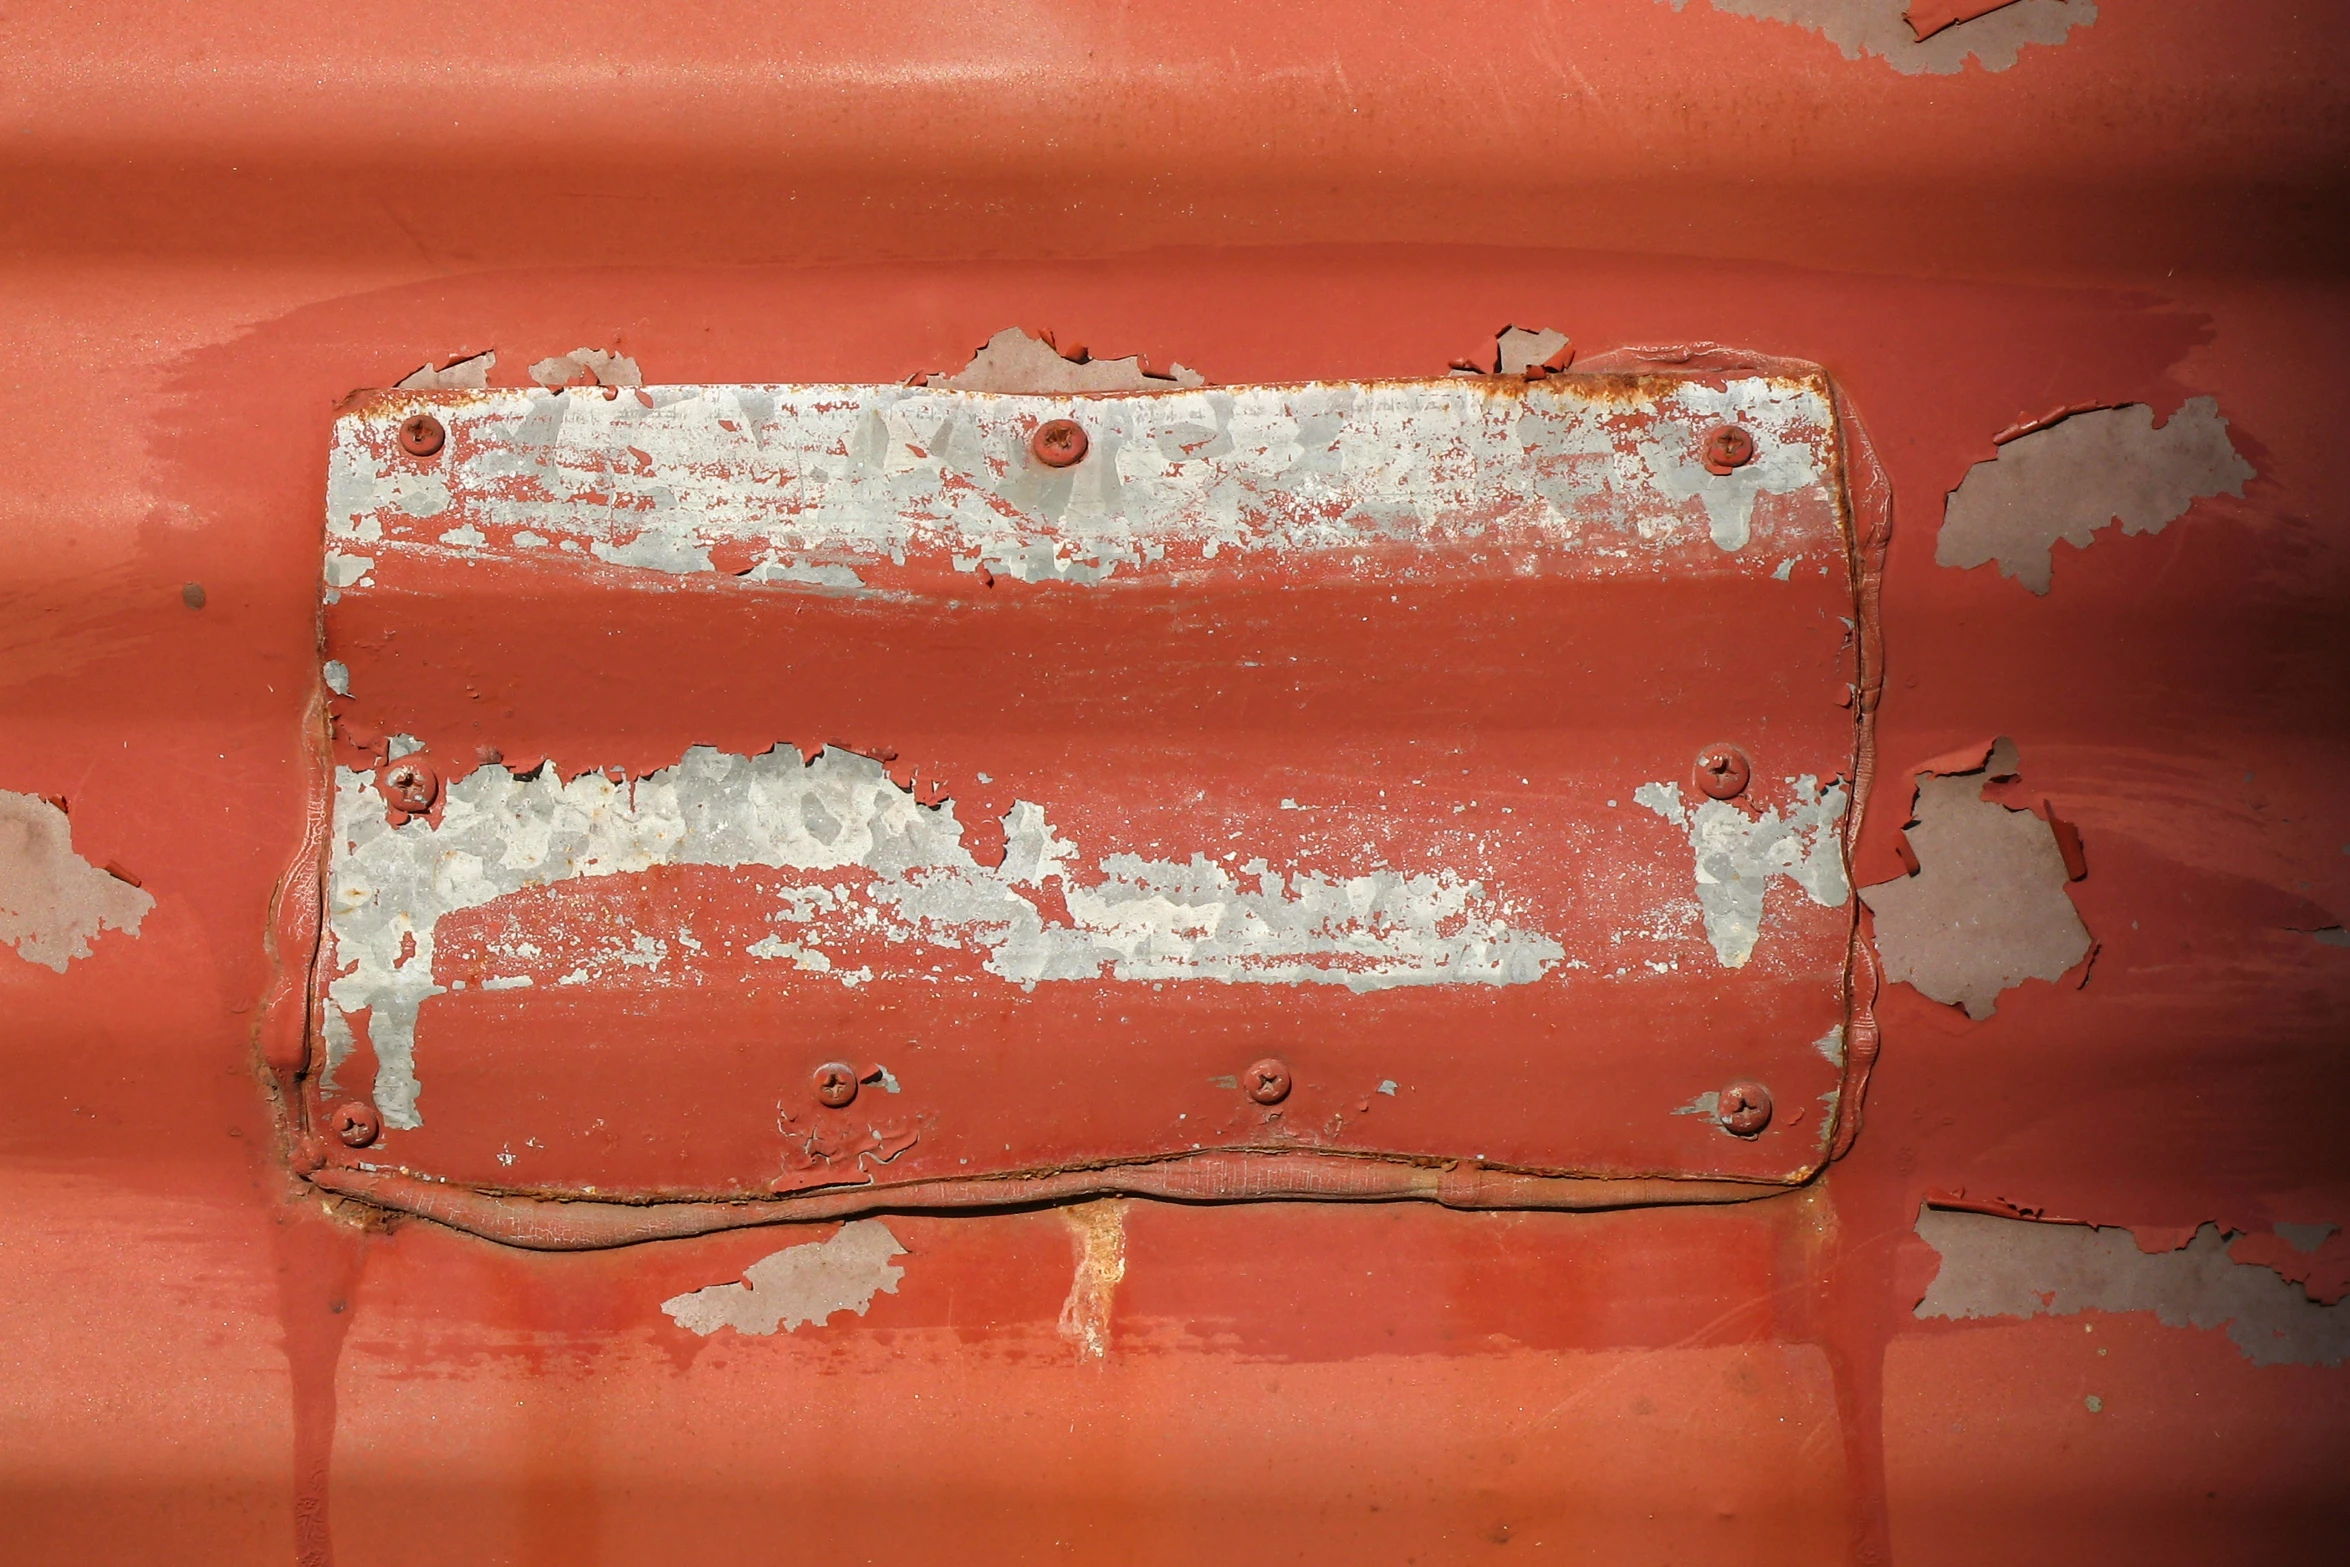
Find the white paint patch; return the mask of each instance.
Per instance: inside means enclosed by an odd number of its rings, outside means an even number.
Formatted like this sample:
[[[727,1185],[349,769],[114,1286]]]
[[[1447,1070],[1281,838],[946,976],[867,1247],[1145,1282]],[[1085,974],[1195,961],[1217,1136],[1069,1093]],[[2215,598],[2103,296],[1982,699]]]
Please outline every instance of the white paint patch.
[[[531,537],[658,577],[712,573],[714,547],[755,549],[755,580],[855,590],[870,567],[920,554],[1023,581],[1096,582],[1119,571],[1302,551],[1374,552],[1389,547],[1568,551],[1590,569],[1623,569],[1707,539],[1733,555],[1752,537],[1758,498],[1811,490],[1818,504],[1770,540],[1774,560],[1791,548],[1840,559],[1827,464],[1834,422],[1823,379],[1746,376],[1722,384],[1569,378],[1211,388],[1071,399],[905,387],[698,386],[629,392],[496,392],[436,409],[452,435],[439,467],[422,477],[395,444],[403,404],[337,421],[329,474],[328,535],[378,551],[433,552],[440,531],[411,525],[451,504],[499,550]],[[1041,421],[1074,416],[1092,441],[1086,460],[1061,471],[1034,462],[1026,440]],[[1706,431],[1728,419],[1754,435],[1756,458],[1727,476],[1706,473],[1698,456]],[[328,583],[348,588],[359,574],[343,567]]]
[[[660,1309],[685,1329],[705,1337],[728,1326],[745,1335],[766,1335],[811,1324],[824,1325],[833,1314],[846,1310],[865,1315],[876,1293],[895,1293],[904,1271],[891,1260],[908,1252],[881,1220],[862,1220],[846,1224],[829,1240],[785,1248],[746,1267],[741,1282],[715,1285],[664,1300]]]
[[[153,896],[72,853],[67,813],[38,795],[0,790],[0,943],[11,947],[25,960],[64,973],[70,961],[92,956],[91,942],[109,928],[136,938],[145,914],[155,906]]]
[[[1098,882],[1079,885],[1080,848],[1054,834],[1040,806],[1021,800],[1005,815],[1006,854],[1000,867],[982,867],[964,846],[951,801],[923,806],[874,760],[830,747],[804,765],[795,749],[781,747],[752,758],[696,747],[678,764],[627,786],[594,772],[563,782],[552,763],[527,778],[485,765],[448,787],[440,825],[421,817],[390,826],[370,773],[339,768],[328,916],[335,954],[329,997],[346,1015],[364,1012],[379,1065],[374,1098],[388,1128],[422,1126],[413,1046],[418,1009],[446,988],[433,979],[435,925],[445,915],[567,879],[630,874],[668,864],[870,873],[859,885],[787,888],[754,955],[824,972],[834,966],[819,948],[826,933],[880,936],[897,946],[983,952],[985,970],[1010,983],[1117,980],[1340,985],[1357,992],[1418,985],[1531,983],[1565,955],[1548,935],[1514,928],[1483,884],[1448,870],[1418,873],[1379,868],[1357,874],[1275,869],[1260,857],[1233,869],[1195,853],[1187,863],[1112,853],[1092,863]],[[1019,889],[1058,875],[1073,924],[1048,924]],[[667,949],[641,932],[617,963],[653,967]],[[840,974],[845,984],[872,978],[870,970]]]
[[[1840,828],[1848,806],[1848,793],[1841,783],[1822,788],[1814,775],[1795,779],[1795,798],[1783,812],[1775,807],[1750,815],[1733,803],[1704,797],[1693,810],[1685,806],[1677,783],[1647,783],[1634,790],[1634,800],[1686,831],[1693,854],[1696,891],[1710,941],[1721,964],[1735,969],[1748,963],[1759,938],[1766,890],[1772,877],[1786,876],[1822,906],[1837,907],[1850,899]]]

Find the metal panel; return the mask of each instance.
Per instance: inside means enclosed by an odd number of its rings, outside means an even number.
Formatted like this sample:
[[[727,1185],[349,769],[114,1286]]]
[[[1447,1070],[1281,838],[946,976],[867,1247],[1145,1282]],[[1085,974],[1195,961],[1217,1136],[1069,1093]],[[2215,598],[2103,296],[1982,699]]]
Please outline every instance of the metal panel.
[[[892,1562],[1817,1564],[2335,1563],[2349,1525],[2350,1154],[2338,1092],[2350,995],[2348,510],[2338,413],[2312,376],[2345,340],[2339,18],[2278,0],[2022,0],[1917,36],[1971,5],[1839,0],[1340,6],[568,4],[345,5],[20,5],[8,17],[0,348],[19,387],[0,448],[0,1279],[14,1351],[0,1380],[0,1554],[13,1564]],[[1384,1204],[1089,1201],[795,1224],[550,1257],[328,1191],[370,1178],[308,1145],[309,958],[326,833],[318,582],[328,440],[348,394],[463,357],[499,396],[524,395],[539,362],[621,352],[659,382],[899,382],[950,369],[1007,326],[1198,370],[1224,384],[1433,375],[1460,357],[1491,367],[1501,323],[1572,337],[1580,371],[1611,345],[1758,344],[1832,367],[1858,514],[1899,520],[1885,564],[1878,782],[1851,848],[1885,1054],[1821,1174],[1773,1201],[1563,1213]],[[536,1244],[629,1239],[717,1217],[701,1205],[529,1201],[419,1180],[399,1200]],[[584,596],[535,633],[588,684],[625,681]],[[426,1005],[421,1138],[447,1131],[432,1012]],[[728,1210],[797,1219],[871,1194],[844,1187]],[[1455,1165],[1437,1195],[1524,1199],[1524,1184]],[[1024,1197],[1161,1163],[986,1183]],[[629,773],[675,765],[616,728],[599,743]],[[974,778],[943,778],[975,844]],[[847,724],[790,740],[891,745]]]
[[[1606,1181],[1797,1182],[1834,1138],[1852,1003],[1844,833],[1861,736],[1852,707],[1856,598],[1832,402],[1819,374],[1709,373],[1243,387],[1069,400],[906,388],[731,386],[374,395],[338,421],[328,482],[327,641],[336,744],[319,1120],[359,1093],[350,1168],[537,1195],[737,1199],[861,1185],[877,1200],[969,1201],[952,1183],[1164,1162],[1277,1153],[1342,1195],[1436,1193],[1442,1168]]]

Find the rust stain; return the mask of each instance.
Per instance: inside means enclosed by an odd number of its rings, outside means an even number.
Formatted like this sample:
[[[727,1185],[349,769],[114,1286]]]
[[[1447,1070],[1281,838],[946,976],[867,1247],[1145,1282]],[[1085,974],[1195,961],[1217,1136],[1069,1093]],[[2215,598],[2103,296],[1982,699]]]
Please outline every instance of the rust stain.
[[[1126,1272],[1125,1200],[1115,1198],[1063,1207],[1057,1211],[1070,1232],[1075,1258],[1073,1278],[1059,1317],[1057,1331],[1062,1338],[1074,1345],[1081,1360],[1105,1360],[1111,1347],[1111,1326],[1116,1290]]]

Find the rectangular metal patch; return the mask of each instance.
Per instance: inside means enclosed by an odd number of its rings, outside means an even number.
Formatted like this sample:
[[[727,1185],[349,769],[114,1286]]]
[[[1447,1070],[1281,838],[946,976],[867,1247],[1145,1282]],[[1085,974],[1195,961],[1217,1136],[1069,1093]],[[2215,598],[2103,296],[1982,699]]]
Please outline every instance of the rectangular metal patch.
[[[1097,1170],[1244,1150],[1583,1177],[1791,1182],[1817,1168],[1838,1114],[1853,926],[1844,849],[1861,734],[1853,703],[1856,598],[1835,414],[1820,375],[1695,374],[1255,386],[1073,399],[850,385],[370,394],[334,426],[324,586],[335,761],[312,1115],[364,1100],[384,1131],[332,1162],[494,1192],[723,1200]],[[1724,1128],[1725,1088],[1766,1087],[1771,1119],[1751,1137]],[[1065,418],[1084,432],[1074,464],[1039,457],[1037,430]]]

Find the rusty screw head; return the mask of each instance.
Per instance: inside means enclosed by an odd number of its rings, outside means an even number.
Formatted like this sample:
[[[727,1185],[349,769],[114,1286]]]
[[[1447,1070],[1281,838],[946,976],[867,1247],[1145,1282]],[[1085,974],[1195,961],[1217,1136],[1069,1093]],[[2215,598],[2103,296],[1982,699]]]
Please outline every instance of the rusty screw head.
[[[1751,461],[1755,454],[1755,443],[1751,434],[1743,428],[1732,425],[1721,425],[1710,431],[1705,438],[1702,461],[1708,472],[1718,475],[1725,475]]]
[[[1292,1084],[1290,1071],[1284,1062],[1276,1058],[1264,1058],[1250,1065],[1241,1076],[1241,1084],[1252,1099],[1261,1104],[1270,1105],[1281,1102],[1289,1094]]]
[[[1730,800],[1743,793],[1751,781],[1752,769],[1750,760],[1740,748],[1726,743],[1717,743],[1702,750],[1697,757],[1694,770],[1694,780],[1700,791],[1715,800]]]
[[[856,1070],[848,1064],[838,1061],[826,1063],[815,1070],[813,1083],[816,1096],[823,1105],[836,1108],[848,1106],[857,1096],[859,1087]]]
[[[381,1133],[381,1119],[374,1106],[360,1101],[348,1101],[336,1107],[329,1119],[334,1134],[345,1145],[352,1148],[364,1148],[375,1142]]]
[[[404,452],[419,458],[432,456],[441,450],[446,440],[445,428],[437,418],[427,413],[418,413],[404,420],[399,427],[399,442]]]
[[[1084,429],[1071,419],[1057,419],[1045,423],[1034,432],[1029,443],[1032,454],[1038,462],[1047,467],[1056,469],[1070,467],[1083,460],[1089,450],[1089,439]]]
[[[418,757],[408,756],[393,761],[377,773],[377,787],[391,805],[411,815],[420,815],[429,811],[438,795],[439,781],[431,766]]]
[[[1772,1118],[1772,1099],[1767,1089],[1759,1083],[1743,1081],[1731,1084],[1720,1092],[1718,1103],[1718,1117],[1725,1130],[1740,1137],[1754,1137],[1765,1129]]]

